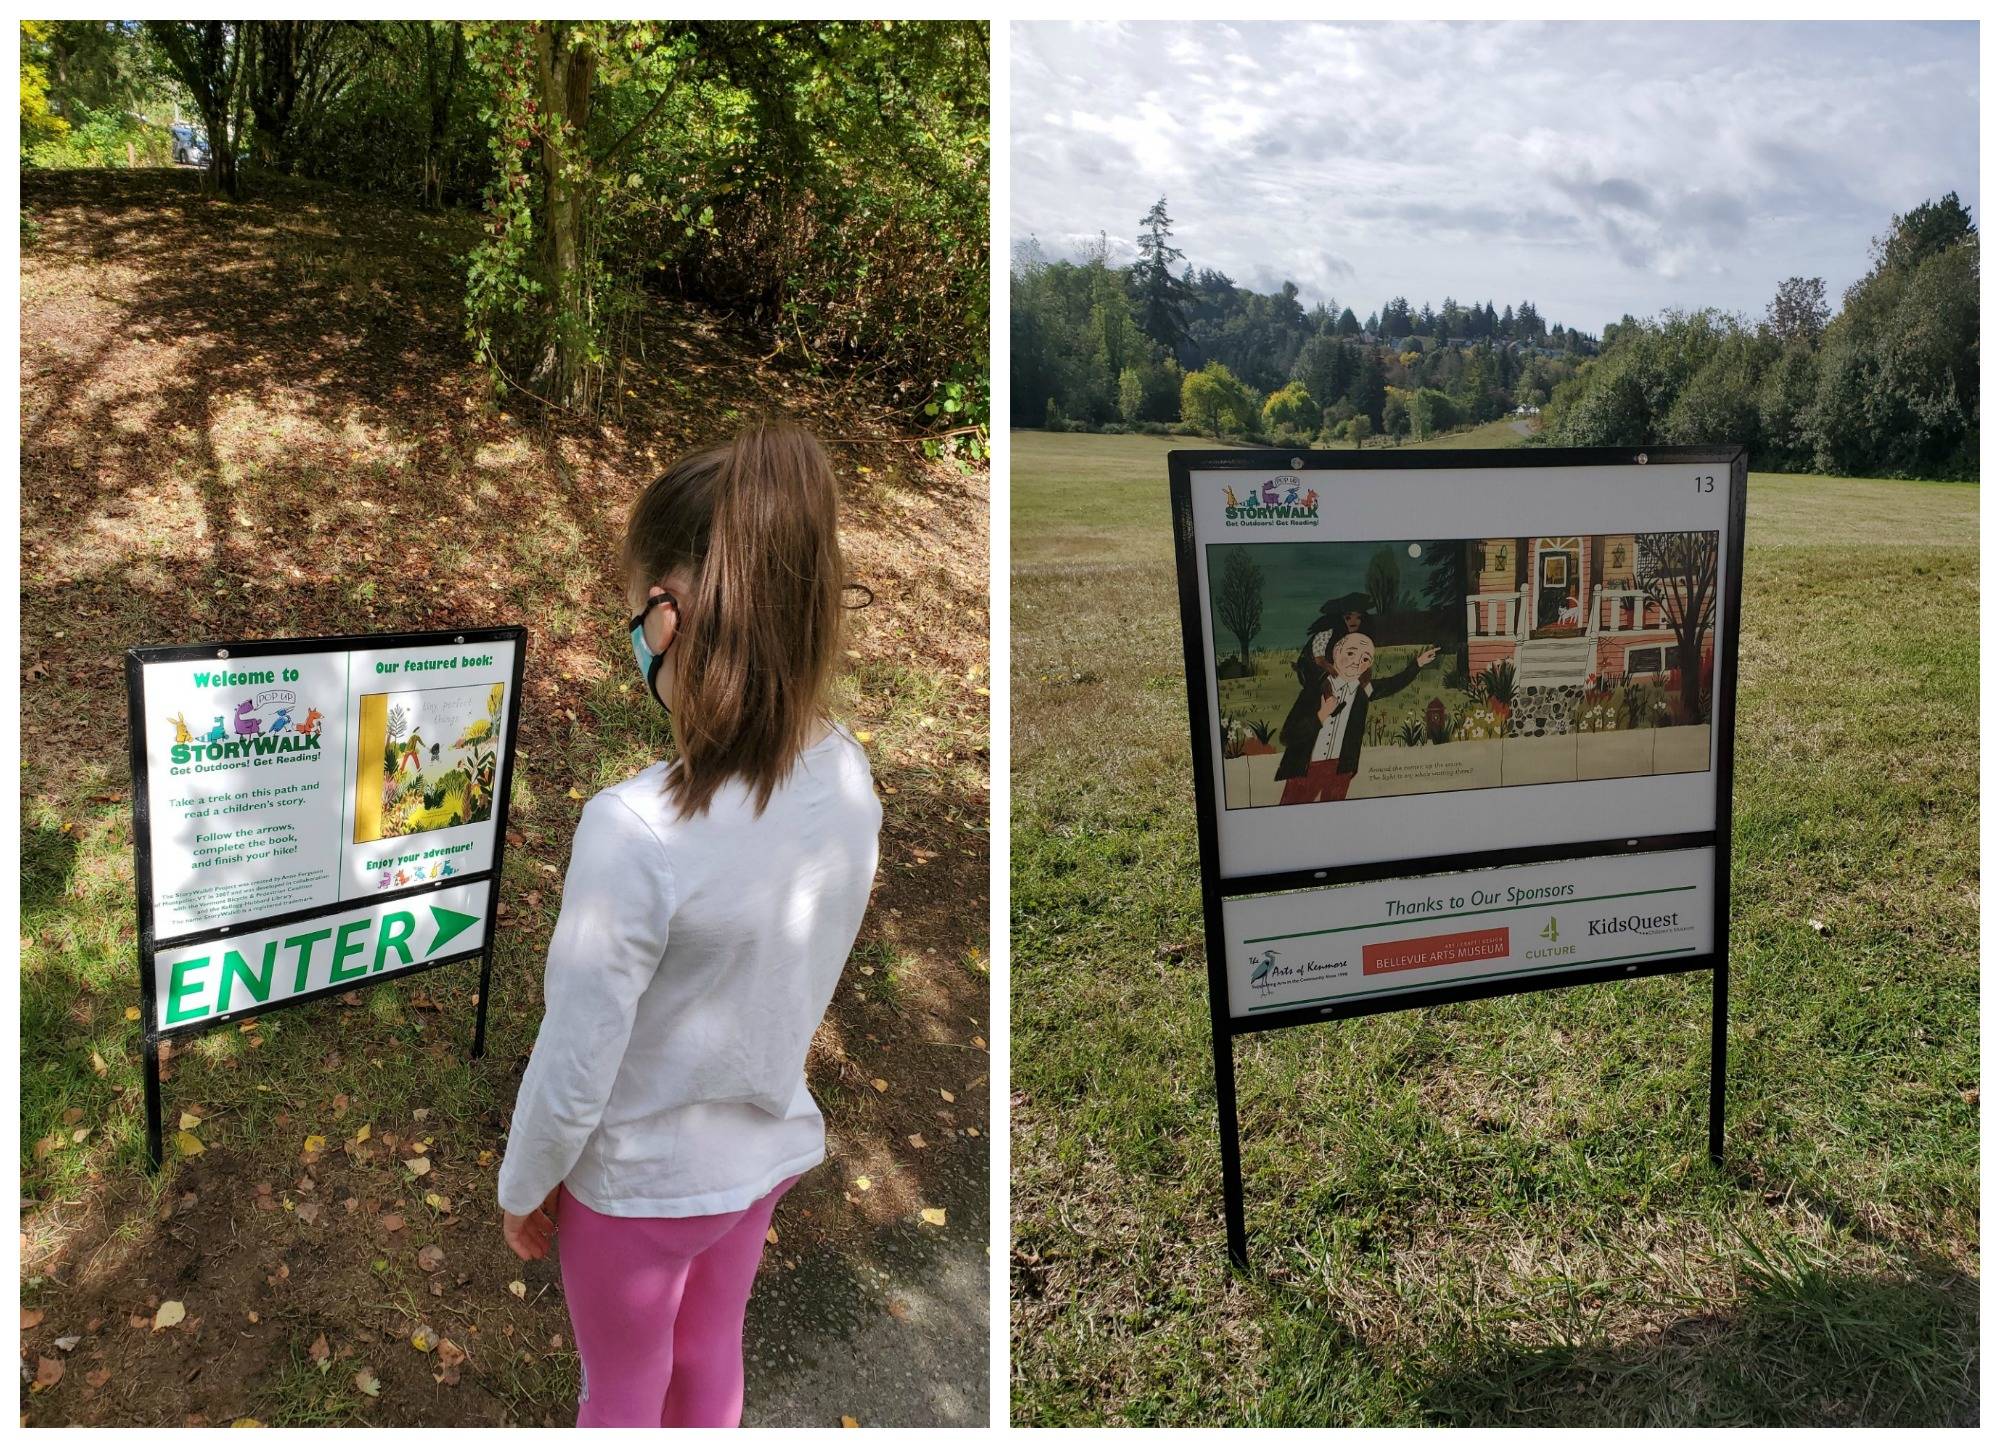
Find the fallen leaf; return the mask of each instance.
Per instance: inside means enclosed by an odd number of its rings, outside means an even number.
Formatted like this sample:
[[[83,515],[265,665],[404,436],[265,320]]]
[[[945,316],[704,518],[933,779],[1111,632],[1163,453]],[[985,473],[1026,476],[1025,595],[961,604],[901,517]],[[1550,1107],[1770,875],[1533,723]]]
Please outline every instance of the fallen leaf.
[[[158,1331],[173,1327],[184,1321],[186,1317],[185,1303],[177,1300],[169,1300],[161,1303],[153,1319],[152,1330]]]
[[[66,1353],[73,1351],[82,1339],[80,1334],[72,1334],[56,1340],[55,1345],[58,1349]]]
[[[91,1063],[94,1074],[100,1077],[105,1077],[108,1073],[109,1067],[98,1051],[93,1050],[91,1056]]]
[[[947,1103],[955,1103],[956,1099],[955,1095],[951,1091],[940,1088],[939,1093],[940,1097]]]
[[[449,1199],[436,1192],[427,1192],[424,1198],[426,1205],[439,1212],[449,1212],[451,1208],[451,1203]]]
[[[230,1426],[234,1428],[260,1428],[267,1426],[260,1420],[253,1417],[243,1417],[233,1421]]]
[[[437,1352],[437,1359],[441,1372],[433,1376],[435,1381],[447,1386],[456,1386],[459,1380],[459,1369],[467,1360],[467,1354],[449,1339],[439,1341]]]
[[[436,1346],[437,1338],[435,1330],[427,1323],[418,1327],[410,1339],[411,1346],[418,1351],[428,1353]]]
[[[582,800],[586,797],[580,793],[576,788],[572,787],[567,792],[567,797],[572,800]]]
[[[330,1348],[326,1337],[322,1332],[313,1341],[309,1348],[309,1357],[323,1369],[329,1364],[331,1355]]]
[[[419,1156],[404,1161],[404,1166],[415,1176],[420,1177],[428,1173],[431,1169],[431,1163],[427,1157]]]
[[[766,1237],[767,1244],[776,1245],[780,1239],[776,1227],[772,1227],[767,1230]]]
[[[840,1421],[841,1427],[847,1429],[856,1429],[860,1426],[857,1419],[848,1415],[842,1415]],[[858,736],[865,738],[865,735]]]
[[[179,1129],[185,1131],[193,1131],[198,1130],[202,1123],[202,1118],[190,1112],[183,1112],[180,1117]]]
[[[385,1232],[392,1233],[401,1230],[404,1225],[404,1219],[400,1213],[385,1213],[380,1219],[380,1225]]]
[[[38,1359],[38,1365],[31,1391],[44,1391],[57,1385],[62,1380],[67,1366],[59,1359],[43,1357]]]
[[[127,1007],[125,1011],[125,1019],[129,1021],[136,1021],[140,1019],[141,1013],[137,1007]]]
[[[432,1244],[424,1246],[417,1254],[417,1263],[422,1270],[428,1273],[437,1271],[443,1266],[445,1255],[441,1247]]]
[[[927,1207],[920,1210],[920,1216],[923,1222],[934,1227],[943,1227],[946,1222],[946,1211],[941,1208]]]
[[[887,1310],[890,1316],[900,1321],[909,1319],[911,1309],[908,1304],[901,1299],[891,1299],[887,1305]]]
[[[316,1220],[321,1211],[320,1204],[313,1202],[306,1202],[298,1205],[295,1210],[295,1214],[300,1220],[310,1224]]]
[[[357,1132],[354,1139],[357,1144],[369,1141],[372,1129],[372,1124],[364,1124]]]
[[[512,1295],[524,1300],[527,1294],[527,1288],[524,1281],[517,1279],[508,1283],[508,1289]]]
[[[102,1388],[110,1379],[112,1375],[109,1367],[103,1367],[86,1374],[85,1379],[86,1383],[94,1389]]]
[[[365,1367],[354,1375],[353,1382],[358,1391],[371,1397],[379,1396],[381,1386],[379,1380],[369,1368]]]
[[[880,1078],[876,1078],[871,1081],[872,1087],[879,1093],[885,1093],[888,1088],[888,1082],[884,1079]]]
[[[915,1149],[922,1150],[927,1148],[927,1143],[924,1137],[920,1133],[910,1135],[907,1139],[910,1145]]]
[[[25,1332],[37,1326],[44,1320],[45,1311],[41,1309],[32,1309],[23,1307],[20,1311],[20,1331]]]
[[[198,1138],[190,1131],[183,1130],[176,1133],[174,1140],[177,1149],[182,1156],[192,1157],[202,1154],[205,1148]]]
[[[63,1112],[61,1120],[64,1125],[73,1125],[82,1119],[85,1113],[81,1107],[70,1107]]]
[[[864,1192],[870,1190],[872,1183],[870,1178],[866,1176],[860,1176],[855,1179],[855,1186],[860,1190]]]
[[[327,1144],[326,1136],[315,1134],[305,1136],[302,1154],[309,1160],[324,1152]]]

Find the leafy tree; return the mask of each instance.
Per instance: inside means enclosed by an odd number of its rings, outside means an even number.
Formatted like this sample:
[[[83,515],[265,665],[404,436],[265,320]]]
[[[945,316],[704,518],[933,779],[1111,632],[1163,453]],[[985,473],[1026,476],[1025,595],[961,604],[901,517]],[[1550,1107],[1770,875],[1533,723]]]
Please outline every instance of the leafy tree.
[[[1767,307],[1765,326],[1780,344],[1802,343],[1809,347],[1818,345],[1831,315],[1823,279],[1794,276],[1783,282]]]
[[[1379,353],[1374,347],[1364,347],[1362,351],[1359,368],[1350,387],[1349,396],[1359,414],[1368,417],[1371,432],[1381,432],[1382,408],[1386,398],[1386,373]]]
[[[1301,383],[1294,381],[1268,395],[1263,404],[1262,414],[1265,430],[1274,434],[1281,429],[1310,434],[1317,423],[1319,410],[1310,393]]]
[[[20,24],[20,118],[21,146],[24,151],[61,138],[69,130],[68,121],[51,110],[48,99],[49,83],[48,68],[57,22],[24,19]]]
[[[1243,547],[1228,549],[1223,568],[1217,604],[1219,615],[1225,626],[1238,641],[1240,660],[1246,672],[1250,667],[1250,649],[1261,628],[1263,601],[1263,577],[1261,569]]]
[[[205,186],[211,194],[238,197],[237,146],[242,132],[249,91],[246,60],[250,44],[248,22],[210,21],[148,21],[144,25],[173,73],[188,94],[203,124],[209,148]]]

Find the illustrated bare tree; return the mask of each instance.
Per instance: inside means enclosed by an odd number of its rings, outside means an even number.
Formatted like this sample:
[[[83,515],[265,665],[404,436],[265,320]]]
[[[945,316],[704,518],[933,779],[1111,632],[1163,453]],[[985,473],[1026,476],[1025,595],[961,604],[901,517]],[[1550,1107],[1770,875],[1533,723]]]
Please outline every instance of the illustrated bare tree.
[[[1638,534],[1638,582],[1649,598],[1659,606],[1676,637],[1681,665],[1681,695],[1687,719],[1701,718],[1702,644],[1714,626],[1719,572],[1719,535],[1713,531]]]
[[[1261,630],[1263,579],[1261,569],[1242,547],[1230,550],[1225,559],[1218,598],[1218,611],[1225,626],[1238,640],[1240,658],[1246,670],[1250,667],[1249,651],[1253,640]]]

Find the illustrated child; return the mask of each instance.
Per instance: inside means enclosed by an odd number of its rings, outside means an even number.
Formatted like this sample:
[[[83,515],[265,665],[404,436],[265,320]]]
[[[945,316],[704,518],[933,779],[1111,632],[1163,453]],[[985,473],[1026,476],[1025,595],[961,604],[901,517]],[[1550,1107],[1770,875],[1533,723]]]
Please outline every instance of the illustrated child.
[[[723,446],[682,458],[642,492],[629,515],[623,553],[633,656],[645,688],[669,715],[679,754],[597,794],[583,809],[546,965],[544,1018],[519,1092],[498,1184],[505,1240],[522,1259],[541,1258],[554,1242],[583,1372],[578,1426],[736,1426],[742,1413],[744,1312],[778,1198],[825,1155],[825,1123],[804,1079],[808,1045],[829,1004],[861,924],[876,870],[881,813],[865,751],[829,714],[844,579],[833,473],[817,441],[795,427],[757,426]]]
[[[1312,636],[1308,652],[1321,677],[1314,681],[1301,669],[1301,691],[1279,734],[1285,746],[1275,777],[1285,782],[1280,804],[1344,800],[1355,775],[1370,702],[1404,689],[1439,653],[1435,646],[1426,646],[1395,676],[1380,682],[1373,681],[1374,640],[1357,630],[1341,635],[1329,628]]]

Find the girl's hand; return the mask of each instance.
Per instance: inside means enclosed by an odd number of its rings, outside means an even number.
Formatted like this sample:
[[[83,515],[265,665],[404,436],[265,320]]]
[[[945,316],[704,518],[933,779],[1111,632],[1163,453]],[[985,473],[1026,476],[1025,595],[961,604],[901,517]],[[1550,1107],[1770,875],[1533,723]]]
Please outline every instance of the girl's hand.
[[[551,1191],[539,1209],[524,1216],[503,1211],[503,1239],[521,1260],[538,1260],[546,1255],[555,1235],[559,1188]]]

